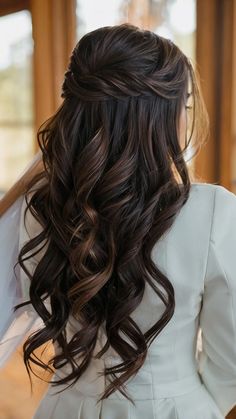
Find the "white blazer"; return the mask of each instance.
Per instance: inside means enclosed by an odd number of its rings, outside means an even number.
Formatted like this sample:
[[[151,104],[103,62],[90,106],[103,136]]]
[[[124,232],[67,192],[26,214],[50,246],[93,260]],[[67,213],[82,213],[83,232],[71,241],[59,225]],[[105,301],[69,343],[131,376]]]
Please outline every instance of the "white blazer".
[[[73,419],[177,419],[223,419],[236,403],[236,196],[223,187],[217,185],[204,183],[192,183],[189,199],[178,214],[172,226],[155,245],[152,252],[152,259],[171,281],[175,289],[176,307],[172,319],[152,343],[144,364],[135,377],[131,377],[126,384],[127,393],[134,399],[135,407],[118,391],[96,404],[97,396],[102,394],[109,379],[97,375],[106,366],[110,366],[122,361],[111,347],[100,360],[94,358],[89,367],[73,387],[54,395],[61,387],[49,386],[48,390],[41,401],[33,419]],[[28,332],[42,326],[42,322],[31,305],[13,313],[13,305],[28,298],[29,282],[20,268],[16,269],[17,281],[14,276],[13,269],[19,248],[36,233],[38,226],[34,220],[28,219],[29,231],[23,224],[23,211],[25,207],[25,200],[22,195],[0,219],[0,365],[3,366],[18,344],[23,342]],[[141,303],[131,315],[144,333],[163,313],[163,305],[148,283]],[[95,353],[104,345],[106,338],[103,324],[100,329]],[[78,322],[71,318],[68,324],[68,340],[79,327]],[[53,379],[65,375],[67,371],[66,366],[54,374]]]

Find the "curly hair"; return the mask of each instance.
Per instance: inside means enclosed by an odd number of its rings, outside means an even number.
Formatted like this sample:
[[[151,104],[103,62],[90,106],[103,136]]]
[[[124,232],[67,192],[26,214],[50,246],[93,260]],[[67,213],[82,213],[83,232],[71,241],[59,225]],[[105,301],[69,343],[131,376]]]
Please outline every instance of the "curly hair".
[[[92,359],[99,329],[104,322],[107,341],[97,357],[101,357],[111,345],[124,362],[110,368],[104,368],[104,375],[112,374],[113,379],[99,400],[106,398],[117,389],[133,402],[125,390],[125,382],[140,369],[145,360],[149,346],[172,318],[175,308],[175,292],[172,284],[152,259],[151,253],[155,244],[172,225],[176,216],[188,199],[191,181],[185,155],[194,136],[196,143],[192,150],[197,151],[205,136],[208,119],[197,76],[189,59],[173,42],[150,31],[126,23],[119,25],[102,27],[86,34],[79,41],[73,50],[62,86],[62,103],[53,116],[46,120],[38,130],[37,139],[42,155],[44,170],[29,183],[26,195],[27,204],[25,214],[29,210],[42,227],[40,234],[28,241],[20,250],[18,262],[29,278],[29,300],[19,304],[15,308],[31,303],[43,321],[44,327],[29,336],[23,346],[25,363],[28,373],[32,371],[31,362],[51,371],[51,364],[56,370],[68,363],[72,368],[72,372],[60,380],[54,381],[53,386],[68,383],[72,386],[84,372]],[[166,308],[150,329],[143,333],[132,317],[132,313],[142,300],[147,281]],[[191,121],[191,135],[189,139],[185,138],[185,146],[181,148],[178,129],[181,111],[186,104],[189,79],[191,83],[193,100],[193,117]],[[61,351],[51,358],[47,364],[38,359],[34,353],[37,348],[50,341],[56,342]],[[69,315],[80,321],[81,327],[69,342],[66,337],[66,329]],[[41,251],[46,246],[45,250],[32,273],[24,262],[37,254],[35,248],[41,245]],[[123,339],[121,331],[133,342],[133,346]],[[50,312],[45,305],[46,297],[50,300]],[[83,359],[80,365],[75,361],[79,358]],[[40,178],[43,183],[35,187]]]

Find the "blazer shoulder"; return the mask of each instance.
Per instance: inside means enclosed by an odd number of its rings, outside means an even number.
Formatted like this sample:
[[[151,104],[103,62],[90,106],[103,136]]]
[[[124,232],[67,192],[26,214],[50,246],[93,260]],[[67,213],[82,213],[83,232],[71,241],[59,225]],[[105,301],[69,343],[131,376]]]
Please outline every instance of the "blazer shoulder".
[[[205,192],[209,191],[210,192],[214,192],[218,189],[226,189],[222,186],[214,183],[200,182],[192,182],[191,184],[191,188],[195,190]]]
[[[234,205],[236,201],[236,196],[233,192],[221,185],[210,183],[198,183],[196,182],[191,184],[191,194],[198,197],[199,200],[202,196],[204,200],[206,197],[213,198],[214,202],[214,208],[220,205],[228,202],[233,204]]]
[[[202,213],[208,213],[212,214],[213,210],[216,191],[220,186],[210,183],[202,183],[192,182],[191,185],[190,191],[188,199],[183,208],[183,212],[190,210],[190,208],[192,212]]]
[[[230,191],[226,188],[220,185],[211,183],[201,183],[195,182],[191,184],[191,186],[190,197],[198,199],[197,200],[199,204],[201,200],[203,204],[209,203],[209,201],[213,203],[213,208],[215,205],[216,201],[223,200],[228,198],[232,200],[232,199],[236,198],[236,195],[232,192]]]
[[[197,190],[201,190],[208,191],[206,190],[213,191],[217,191],[224,192],[232,194],[234,193],[230,191],[230,190],[223,186],[218,184],[213,183],[199,182],[192,182],[191,185],[192,188]]]

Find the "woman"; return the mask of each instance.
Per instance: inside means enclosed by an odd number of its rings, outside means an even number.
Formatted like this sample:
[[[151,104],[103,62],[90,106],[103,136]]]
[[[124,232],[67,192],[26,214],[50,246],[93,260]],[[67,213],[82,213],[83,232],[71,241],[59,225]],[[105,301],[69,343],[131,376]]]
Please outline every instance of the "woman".
[[[236,403],[236,259],[236,196],[222,186],[205,183],[192,182],[186,156],[195,154],[207,138],[208,121],[198,82],[189,59],[170,40],[128,24],[98,28],[85,35],[74,48],[62,88],[63,103],[52,117],[38,131],[38,141],[42,155],[42,165],[38,154],[33,166],[33,176],[24,175],[19,194],[9,193],[2,205],[5,211],[0,220],[1,246],[0,251],[2,280],[1,309],[1,360],[2,366],[19,342],[31,331],[24,343],[24,361],[29,375],[34,363],[53,373],[48,390],[38,406],[34,419],[78,418],[83,419],[189,419],[222,419]],[[52,340],[56,352],[47,364],[35,356],[34,351]],[[197,341],[200,331],[202,335],[202,351],[198,348]]]

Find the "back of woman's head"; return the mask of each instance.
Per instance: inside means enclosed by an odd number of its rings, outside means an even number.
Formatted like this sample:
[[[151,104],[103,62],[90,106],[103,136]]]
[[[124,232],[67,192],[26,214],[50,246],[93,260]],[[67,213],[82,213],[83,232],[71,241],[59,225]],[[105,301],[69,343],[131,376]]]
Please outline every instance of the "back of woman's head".
[[[42,154],[45,171],[39,176],[35,176],[28,188],[29,196],[28,207],[31,214],[41,223],[42,231],[21,249],[18,262],[30,278],[30,301],[46,325],[38,333],[29,337],[24,345],[24,358],[27,368],[30,360],[36,363],[32,354],[35,349],[50,340],[56,341],[61,349],[44,368],[59,368],[67,362],[72,366],[72,373],[56,383],[61,384],[77,380],[86,369],[92,357],[100,326],[104,323],[108,341],[99,355],[103,356],[110,345],[123,360],[122,374],[119,369],[120,365],[106,369],[104,374],[112,374],[114,379],[106,390],[102,398],[107,397],[118,388],[124,394],[123,385],[128,378],[137,372],[146,358],[148,347],[170,320],[174,313],[175,297],[173,285],[152,260],[151,253],[153,246],[171,226],[177,214],[188,199],[191,183],[185,157],[190,140],[184,135],[191,124],[192,138],[202,143],[207,117],[197,81],[190,61],[174,43],[147,30],[142,30],[129,24],[122,24],[98,29],[85,35],[74,48],[62,88],[63,102],[55,114],[38,130],[38,141]],[[163,314],[152,327],[143,334],[131,315],[142,299],[146,281],[153,289],[157,298],[163,302]],[[26,270],[23,256],[43,242],[46,250],[33,273]],[[69,316],[74,316],[81,324],[70,342],[66,338],[66,328]],[[193,101],[193,114],[189,119],[186,108],[190,85]],[[135,345],[131,345],[120,336],[119,331],[124,332]],[[44,300],[49,297],[51,306],[50,312],[45,308]],[[182,133],[180,120],[186,117],[187,124]],[[42,184],[32,188],[40,179],[44,180]],[[181,134],[186,141],[181,145]],[[78,365],[78,358],[84,360]]]

